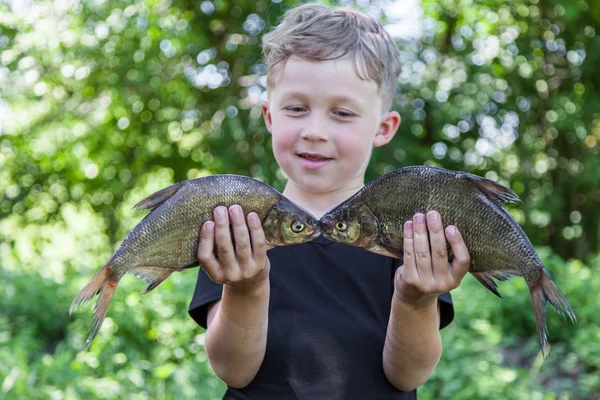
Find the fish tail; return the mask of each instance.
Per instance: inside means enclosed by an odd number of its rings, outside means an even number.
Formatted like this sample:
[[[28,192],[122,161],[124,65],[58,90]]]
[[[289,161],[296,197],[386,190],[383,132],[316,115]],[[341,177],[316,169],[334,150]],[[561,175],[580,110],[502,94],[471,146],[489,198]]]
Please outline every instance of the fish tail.
[[[102,324],[113,295],[121,276],[115,274],[111,267],[111,263],[107,263],[103,268],[99,270],[93,278],[76,295],[70,307],[69,314],[73,313],[78,306],[83,305],[90,301],[94,296],[99,295],[98,299],[94,307],[94,313],[90,328],[90,334],[86,342],[88,349],[98,332]]]
[[[567,315],[574,324],[576,321],[576,317],[568,301],[551,279],[546,271],[543,268],[540,272],[540,277],[530,287],[530,291],[536,322],[537,329],[542,355],[546,357],[547,338],[546,315],[546,303],[549,302],[558,313],[564,317]]]

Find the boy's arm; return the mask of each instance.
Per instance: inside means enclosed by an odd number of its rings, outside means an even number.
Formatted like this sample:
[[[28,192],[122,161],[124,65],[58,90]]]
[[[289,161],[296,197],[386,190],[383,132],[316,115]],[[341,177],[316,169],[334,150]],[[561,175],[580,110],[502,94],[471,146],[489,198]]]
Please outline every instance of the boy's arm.
[[[439,329],[440,319],[438,301],[438,296],[459,286],[470,265],[470,257],[462,237],[455,227],[447,227],[445,235],[440,215],[436,212],[429,212],[426,217],[422,214],[418,214],[404,225],[404,264],[397,270],[390,318],[384,347],[383,358],[384,371],[388,380],[399,390],[410,391],[424,383],[432,373],[442,353],[442,344]],[[448,264],[448,257],[446,247],[446,237],[451,246],[454,258],[452,264]]]
[[[214,223],[208,220],[202,228],[200,243],[198,249],[198,258],[202,266],[213,281],[223,284],[222,300],[210,306],[207,318],[207,330],[205,338],[205,349],[210,363],[217,376],[231,387],[240,388],[249,384],[256,375],[264,358],[268,324],[268,307],[270,290],[269,277],[270,264],[266,254],[266,244],[262,227],[259,220],[253,212],[248,217],[248,225],[244,222],[243,212],[239,206],[232,206],[229,210],[235,241],[235,247],[231,240],[228,216],[225,207],[219,207],[215,210]],[[214,256],[213,247],[216,242],[218,258]]]

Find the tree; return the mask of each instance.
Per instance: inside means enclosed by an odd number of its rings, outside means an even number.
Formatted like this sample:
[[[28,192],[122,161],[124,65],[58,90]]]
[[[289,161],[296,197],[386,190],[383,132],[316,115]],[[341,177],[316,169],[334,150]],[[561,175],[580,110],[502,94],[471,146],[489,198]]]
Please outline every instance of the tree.
[[[69,320],[66,311],[77,289],[103,264],[129,229],[142,217],[130,208],[145,196],[171,183],[208,174],[233,173],[256,177],[282,190],[285,178],[270,153],[270,138],[261,119],[260,106],[267,87],[259,40],[296,1],[201,1],[141,0],[133,2],[74,0],[70,2],[0,2],[0,264],[3,280],[0,290],[0,342],[11,344],[0,348],[0,393],[8,398],[89,397],[220,397],[223,387],[211,372],[202,347],[202,332],[185,314],[195,275],[176,274],[150,295],[140,299],[141,282],[122,280],[103,330],[89,353],[79,353],[88,321],[83,315]],[[404,120],[393,143],[375,151],[367,179],[406,165],[431,164],[476,173],[510,186],[524,201],[510,209],[552,269],[560,269],[559,282],[583,323],[576,329],[553,319],[557,357],[540,370],[532,360],[537,350],[527,295],[508,297],[501,308],[466,282],[457,293],[457,309],[464,317],[445,336],[444,370],[425,386],[425,396],[465,398],[490,395],[496,387],[506,390],[506,398],[518,398],[523,389],[544,394],[577,392],[580,397],[598,398],[598,354],[595,303],[589,295],[599,283],[594,270],[576,260],[566,264],[543,249],[545,245],[564,258],[588,259],[591,266],[599,249],[600,163],[600,123],[598,82],[600,3],[587,0],[506,0],[423,0],[415,14],[406,14],[407,2],[340,1],[357,5],[383,20],[400,45],[403,65],[396,105]],[[522,290],[517,282],[502,286],[514,292]],[[489,381],[464,371],[486,372]],[[412,20],[414,31],[404,29]]]

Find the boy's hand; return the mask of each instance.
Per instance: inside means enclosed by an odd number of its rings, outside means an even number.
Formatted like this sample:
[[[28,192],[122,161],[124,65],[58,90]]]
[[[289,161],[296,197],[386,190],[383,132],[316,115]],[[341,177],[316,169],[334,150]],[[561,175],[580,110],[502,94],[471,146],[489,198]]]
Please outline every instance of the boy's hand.
[[[407,221],[404,225],[404,264],[398,269],[395,279],[395,293],[403,303],[419,308],[429,306],[436,302],[438,295],[458,287],[470,266],[470,256],[462,236],[454,226],[448,226],[445,231],[439,213],[431,211],[426,216],[420,213],[415,215],[412,221]],[[453,255],[453,260],[450,264],[448,259],[446,238],[450,244]]]
[[[227,208],[222,206],[215,208],[213,215],[214,221],[206,221],[201,230],[197,256],[202,267],[214,282],[224,284],[237,293],[247,293],[256,288],[260,288],[257,284],[266,280],[269,276],[270,266],[269,260],[266,254],[267,247],[261,223],[256,213],[249,213],[246,226],[243,210],[239,205],[232,205],[227,213]],[[230,231],[230,220],[232,227],[235,245],[233,244]],[[218,259],[214,253],[214,245],[216,245]]]

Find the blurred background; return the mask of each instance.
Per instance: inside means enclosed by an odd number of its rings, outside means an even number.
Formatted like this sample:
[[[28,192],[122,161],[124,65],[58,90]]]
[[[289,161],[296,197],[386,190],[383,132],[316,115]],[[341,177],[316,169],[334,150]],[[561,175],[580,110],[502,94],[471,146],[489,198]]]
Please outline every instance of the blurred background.
[[[158,290],[141,297],[145,283],[130,276],[122,279],[99,335],[89,351],[83,351],[93,307],[82,307],[70,318],[67,310],[75,294],[107,260],[128,231],[143,217],[130,209],[141,198],[174,182],[216,173],[232,173],[256,177],[281,190],[286,179],[274,161],[260,111],[266,81],[259,40],[296,1],[60,0],[0,0],[0,398],[7,399],[218,399],[225,389],[212,372],[203,349],[203,331],[186,314],[199,269],[172,275]],[[472,172],[511,187],[524,201],[509,210],[524,228],[556,282],[572,304],[579,321],[575,326],[548,311],[550,356],[541,360],[529,294],[523,278],[501,283],[502,302],[469,276],[455,293],[456,321],[443,331],[444,355],[433,376],[419,391],[420,399],[600,399],[600,318],[597,311],[600,298],[600,145],[600,2],[593,0],[401,0],[337,2],[362,9],[380,19],[401,48],[403,65],[395,108],[403,115],[400,131],[391,144],[375,151],[367,180],[405,165],[425,164]]]

